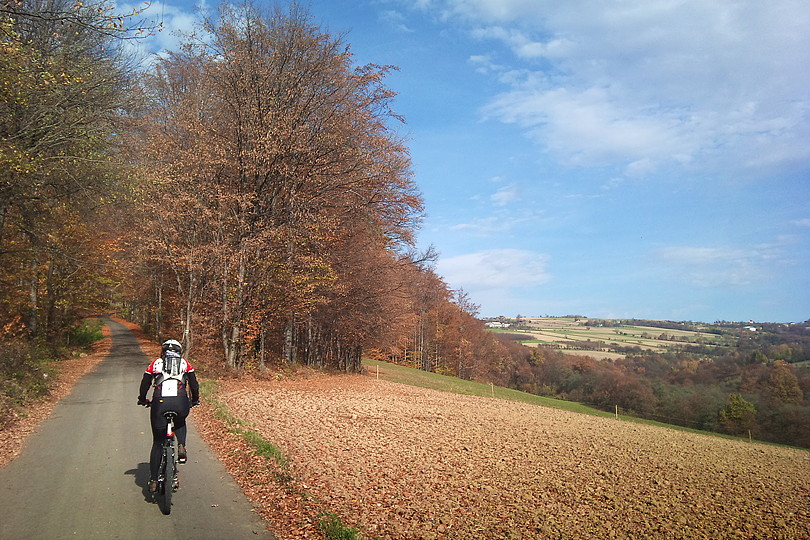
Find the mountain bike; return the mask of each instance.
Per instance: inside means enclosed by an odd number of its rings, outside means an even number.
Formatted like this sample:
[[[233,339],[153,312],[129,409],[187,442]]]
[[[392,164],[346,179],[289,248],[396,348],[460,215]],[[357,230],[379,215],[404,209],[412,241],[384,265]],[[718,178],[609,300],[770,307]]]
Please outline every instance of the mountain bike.
[[[178,413],[172,411],[168,411],[163,414],[168,423],[167,425],[166,438],[163,443],[161,461],[159,470],[157,495],[161,500],[161,510],[165,515],[169,515],[171,511],[172,500],[172,494],[179,488],[178,469],[178,441],[174,431],[174,422]]]

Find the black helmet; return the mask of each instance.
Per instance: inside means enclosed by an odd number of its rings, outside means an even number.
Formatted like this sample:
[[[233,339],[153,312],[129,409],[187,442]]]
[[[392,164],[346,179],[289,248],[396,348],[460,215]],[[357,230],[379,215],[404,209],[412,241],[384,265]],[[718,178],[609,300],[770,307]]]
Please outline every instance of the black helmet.
[[[166,341],[162,345],[162,353],[166,353],[167,351],[171,351],[182,355],[182,345],[176,340],[171,339]]]

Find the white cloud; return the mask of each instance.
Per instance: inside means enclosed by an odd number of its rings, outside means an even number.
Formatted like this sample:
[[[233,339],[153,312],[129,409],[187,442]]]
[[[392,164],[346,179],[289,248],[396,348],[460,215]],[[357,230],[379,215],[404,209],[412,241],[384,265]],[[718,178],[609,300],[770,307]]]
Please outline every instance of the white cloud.
[[[476,71],[482,74],[498,73],[504,70],[504,66],[498,64],[493,60],[492,55],[472,55],[468,58],[468,62],[474,67]]]
[[[666,275],[673,279],[699,287],[747,286],[772,279],[773,267],[779,257],[776,245],[764,245],[750,249],[744,249],[723,247],[719,248],[688,246],[673,246],[662,248],[655,253],[655,257]]]
[[[612,99],[610,88],[589,88],[581,90],[557,88],[548,91],[518,90],[502,94],[487,107],[486,112],[506,122],[514,122],[526,128],[549,148],[566,157],[571,162],[580,164],[624,160],[628,165],[647,160],[662,159],[686,162],[695,151],[697,145],[688,126],[684,126],[679,119],[668,115],[653,117],[626,107]]]
[[[514,185],[510,185],[501,188],[496,192],[490,196],[491,201],[498,206],[505,206],[519,199],[520,195],[518,188]]]
[[[446,20],[462,24],[484,44],[504,44],[512,53],[512,67],[499,69],[500,81],[510,81],[511,88],[495,98],[485,112],[501,121],[517,123],[539,142],[569,162],[624,167],[628,175],[648,174],[669,166],[687,166],[714,173],[726,172],[730,177],[752,171],[765,177],[774,171],[808,167],[810,157],[810,69],[810,13],[804,0],[774,0],[767,2],[722,2],[654,0],[618,3],[589,0],[554,2],[547,0],[443,0],[429,5]]]
[[[494,249],[438,260],[437,271],[454,288],[462,287],[469,292],[473,291],[504,288],[508,289],[540,285],[552,279],[546,268],[549,260],[547,255],[521,249]]]
[[[563,57],[573,45],[570,41],[564,38],[557,38],[546,41],[539,41],[532,38],[531,34],[516,28],[507,28],[500,26],[488,26],[472,29],[472,36],[481,39],[493,39],[502,41],[508,45],[517,56],[524,59],[555,58]]]
[[[184,38],[199,29],[200,17],[209,10],[205,0],[200,0],[190,12],[187,6],[182,7],[164,2],[153,2],[142,12],[140,17],[146,25],[160,24],[160,30],[145,38],[127,42],[125,45],[130,55],[140,58],[145,58],[152,54],[159,54],[168,51],[178,51]],[[123,12],[129,12],[135,9],[143,9],[145,4],[119,4],[118,9]]]
[[[403,13],[393,10],[385,10],[380,13],[380,20],[387,25],[399,32],[408,33],[412,33],[413,31],[406,23],[406,19]]]
[[[494,215],[489,215],[481,217],[472,217],[467,221],[450,226],[450,231],[468,233],[476,236],[480,240],[484,238],[495,239],[498,245],[503,245],[507,238],[514,240],[514,235],[520,235],[533,228],[545,227],[558,222],[562,219],[559,215],[551,215],[533,208],[514,208],[514,205],[508,207],[508,203],[517,201],[513,194],[508,192],[492,194],[491,199],[498,205],[497,195],[503,197],[503,202],[499,204]]]
[[[526,220],[515,218],[506,218],[499,216],[489,216],[470,220],[464,223],[457,224],[450,227],[450,231],[466,231],[481,236],[497,235],[510,231],[520,223]]]

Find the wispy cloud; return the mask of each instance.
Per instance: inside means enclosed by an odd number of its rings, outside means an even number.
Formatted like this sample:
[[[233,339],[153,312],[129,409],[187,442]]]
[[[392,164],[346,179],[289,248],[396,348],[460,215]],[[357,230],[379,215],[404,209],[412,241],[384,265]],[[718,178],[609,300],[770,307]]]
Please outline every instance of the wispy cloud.
[[[486,216],[478,218],[471,219],[462,223],[455,224],[449,228],[453,231],[461,231],[473,234],[477,236],[485,236],[500,235],[509,232],[530,220],[526,217],[506,216]]]
[[[499,73],[505,70],[506,67],[495,62],[492,54],[487,54],[483,55],[473,55],[468,58],[468,62],[475,67],[476,71],[482,74]]]
[[[608,88],[564,89],[542,90],[538,88],[516,90],[501,94],[485,109],[486,113],[505,122],[519,124],[546,147],[575,164],[609,163],[615,161],[625,162],[627,166],[644,161],[688,161],[698,147],[692,131],[676,117],[650,116],[626,107],[613,99]]]
[[[501,207],[506,206],[520,198],[520,192],[516,185],[510,185],[501,188],[490,196],[490,200],[497,206]]]
[[[526,59],[555,58],[563,58],[573,45],[570,40],[563,38],[556,38],[545,42],[534,40],[529,33],[519,29],[500,26],[490,26],[473,29],[472,35],[479,39],[494,39],[502,41],[507,44],[514,53],[520,58]]]
[[[699,287],[742,287],[773,279],[775,265],[780,258],[779,248],[775,245],[763,245],[755,248],[745,249],[725,247],[673,246],[662,248],[656,251],[654,256],[664,273],[671,279]]]
[[[549,259],[547,255],[530,251],[517,249],[496,249],[461,255],[439,260],[437,267],[438,271],[452,287],[463,287],[466,291],[506,288],[516,288],[539,285],[550,281],[552,277],[547,270]]]
[[[411,33],[415,31],[406,24],[406,17],[402,12],[394,10],[382,10],[379,15],[381,22],[399,32]]]
[[[620,4],[578,0],[563,3],[546,0],[438,0],[427,4],[446,21],[465,26],[483,44],[502,44],[513,54],[511,60],[488,53],[480,55],[491,74],[498,65],[501,81],[510,81],[511,87],[493,99],[485,114],[502,121],[520,124],[539,143],[570,163],[612,165],[625,170],[628,176],[648,175],[665,167],[676,166],[732,176],[806,167],[810,161],[810,76],[810,32],[810,11],[803,0],[775,0],[768,2],[716,3],[694,0],[675,2],[656,0]]]

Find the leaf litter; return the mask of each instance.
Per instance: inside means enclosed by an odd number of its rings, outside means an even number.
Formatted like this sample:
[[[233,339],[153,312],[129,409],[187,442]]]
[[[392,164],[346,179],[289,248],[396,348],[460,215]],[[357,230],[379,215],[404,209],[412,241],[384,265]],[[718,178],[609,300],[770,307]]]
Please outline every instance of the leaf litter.
[[[359,528],[366,537],[387,539],[472,538],[653,538],[810,538],[810,452],[586,415],[482,397],[466,396],[407,386],[362,375],[310,375],[278,381],[249,378],[223,380],[218,398],[235,415],[279,448],[289,461],[285,482],[278,482],[278,465],[256,458],[245,444],[222,436],[210,411],[198,418],[212,431],[206,436],[279,538],[318,538],[317,515],[325,510],[339,515],[346,525]]]

